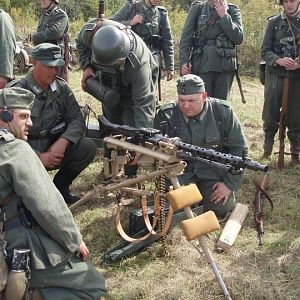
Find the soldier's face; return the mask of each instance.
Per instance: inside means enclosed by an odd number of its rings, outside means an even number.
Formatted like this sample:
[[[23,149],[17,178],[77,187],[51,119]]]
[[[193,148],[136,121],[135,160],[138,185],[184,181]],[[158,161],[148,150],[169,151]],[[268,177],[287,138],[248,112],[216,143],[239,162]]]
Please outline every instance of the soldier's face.
[[[8,123],[8,127],[17,139],[27,140],[28,138],[28,134],[29,130],[32,125],[31,116],[30,118],[31,113],[30,110],[26,109],[13,109],[12,111],[14,116],[12,121]]]
[[[52,2],[51,0],[41,0],[40,2],[42,10],[43,9],[47,9]]]
[[[159,0],[149,0],[149,2],[150,2],[152,6],[156,6],[161,5],[161,2],[163,1]]]
[[[186,95],[178,95],[178,105],[181,112],[187,117],[194,117],[198,115],[199,115],[203,108],[204,103],[206,100],[207,94],[208,93],[205,92],[201,93]]]
[[[300,0],[283,0],[283,6],[286,14],[289,15],[293,15],[297,13],[299,4],[300,2]]]
[[[39,61],[33,61],[33,73],[32,73],[35,80],[41,88],[46,89],[48,88],[50,84],[54,82],[58,73],[58,67],[51,67],[43,64]]]

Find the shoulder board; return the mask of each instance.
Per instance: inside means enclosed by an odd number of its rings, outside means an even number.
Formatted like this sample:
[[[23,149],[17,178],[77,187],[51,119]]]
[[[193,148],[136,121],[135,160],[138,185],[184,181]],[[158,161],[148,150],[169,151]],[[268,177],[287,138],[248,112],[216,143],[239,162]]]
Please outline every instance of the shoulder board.
[[[61,81],[67,84],[66,80],[61,77],[57,76],[56,75],[56,80]]]
[[[267,19],[269,20],[276,19],[277,15],[271,15],[273,16],[269,16]]]
[[[214,101],[219,105],[225,106],[227,107],[231,107],[231,105],[230,101],[226,100],[219,99],[215,98],[208,98],[213,101]]]
[[[176,103],[174,102],[168,102],[166,103],[161,106],[160,106],[159,110],[163,111],[171,109],[175,107],[176,105]]]
[[[18,84],[19,82],[19,80],[18,79],[14,79],[8,83],[7,86],[8,87],[12,87]]]
[[[157,9],[167,12],[167,9],[165,7],[161,6],[157,6]]]
[[[85,30],[87,31],[91,31],[95,29],[96,25],[96,23],[87,23],[85,26]]]
[[[192,2],[191,6],[198,5],[199,4],[203,4],[203,2],[204,1],[196,0]]]
[[[15,140],[15,139],[14,135],[7,130],[3,129],[0,129],[0,139],[4,139],[6,142],[10,142]]]
[[[56,6],[52,11],[53,14],[57,14],[57,13],[61,12],[65,13],[64,10],[60,9],[62,8]]]

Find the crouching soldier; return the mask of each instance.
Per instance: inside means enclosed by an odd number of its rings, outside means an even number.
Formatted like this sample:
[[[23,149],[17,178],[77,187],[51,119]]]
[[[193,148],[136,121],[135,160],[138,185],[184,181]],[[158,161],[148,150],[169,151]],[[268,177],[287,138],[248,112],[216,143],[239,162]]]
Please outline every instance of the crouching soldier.
[[[33,299],[97,299],[107,293],[102,275],[86,261],[89,251],[85,244],[70,212],[60,193],[56,188],[41,161],[27,142],[29,130],[32,125],[30,110],[33,104],[35,96],[30,91],[17,87],[0,89],[0,255],[5,256],[10,270],[6,287],[3,292],[7,300],[16,299],[24,299],[24,293],[30,293]],[[4,274],[6,268],[2,261],[0,281],[0,288],[4,289],[6,278]],[[25,271],[29,276],[13,276],[15,271]],[[19,281],[11,280],[18,277]],[[30,265],[28,262],[30,256]]]

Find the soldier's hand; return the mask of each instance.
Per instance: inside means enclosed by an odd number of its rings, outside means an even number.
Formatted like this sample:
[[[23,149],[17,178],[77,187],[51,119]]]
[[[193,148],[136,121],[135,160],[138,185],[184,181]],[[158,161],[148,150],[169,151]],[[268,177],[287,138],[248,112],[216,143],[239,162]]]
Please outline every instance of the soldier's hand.
[[[82,242],[81,243],[78,248],[77,251],[79,255],[82,259],[84,261],[86,260],[89,254],[89,250],[85,244],[86,243]]]
[[[276,60],[276,63],[279,65],[283,67],[287,70],[295,70],[300,68],[299,64],[293,59],[289,57],[283,57],[285,58],[280,58]]]
[[[8,78],[0,76],[0,89],[3,89],[8,82]]]
[[[172,80],[172,79],[174,76],[174,70],[167,70],[166,74],[167,80],[168,81]]]
[[[64,156],[64,155],[60,153],[50,152],[42,152],[39,157],[46,169],[51,170],[55,169],[59,167]]]
[[[223,201],[223,205],[225,205],[227,203],[228,199],[232,192],[223,182],[217,182],[217,183],[213,185],[212,192],[210,196],[210,201],[216,204],[220,202],[221,201]]]
[[[216,11],[220,17],[220,18],[224,17],[227,13],[228,7],[227,1],[225,0],[213,0],[214,7]]]
[[[129,25],[132,26],[136,25],[137,24],[142,24],[144,21],[144,17],[141,15],[138,14],[134,16],[133,19],[130,20]]]
[[[49,147],[48,152],[52,152],[59,153],[63,155],[64,155],[65,152],[67,148],[70,144],[71,142],[64,138],[60,138],[58,139],[57,139],[55,143],[54,143]]]
[[[184,64],[181,68],[181,74],[184,75],[190,74],[191,72],[192,65],[189,63],[188,64]]]
[[[86,85],[85,83],[88,78],[91,77],[95,78],[95,73],[92,67],[87,67],[83,72],[82,78],[81,81],[81,86],[84,91],[85,91]]]

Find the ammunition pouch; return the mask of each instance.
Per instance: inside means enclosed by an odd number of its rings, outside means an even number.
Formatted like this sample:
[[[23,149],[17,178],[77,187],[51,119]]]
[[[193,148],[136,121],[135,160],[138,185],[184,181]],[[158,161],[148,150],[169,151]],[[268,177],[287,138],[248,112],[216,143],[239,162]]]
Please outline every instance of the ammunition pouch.
[[[235,58],[236,56],[236,49],[235,44],[230,41],[226,36],[220,35],[219,35],[216,40],[216,50],[219,56],[229,58]]]
[[[265,76],[266,62],[262,61],[260,62],[259,63],[259,79],[261,84],[264,85],[265,83]]]
[[[37,133],[30,133],[28,136],[30,140],[34,140],[48,138],[52,142],[56,141],[65,131],[67,126],[65,122],[60,122],[60,123],[53,127],[53,128],[41,131]]]
[[[88,93],[107,106],[107,107],[112,108],[118,105],[118,104],[120,100],[120,93],[116,90],[108,86],[103,83],[98,79],[98,80],[92,77],[89,77],[86,81],[86,92]]]
[[[160,50],[161,46],[161,36],[159,35],[148,35],[141,38],[143,39],[143,40],[150,49],[155,49]]]

